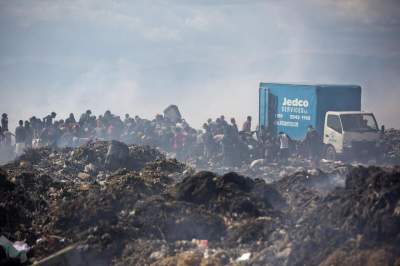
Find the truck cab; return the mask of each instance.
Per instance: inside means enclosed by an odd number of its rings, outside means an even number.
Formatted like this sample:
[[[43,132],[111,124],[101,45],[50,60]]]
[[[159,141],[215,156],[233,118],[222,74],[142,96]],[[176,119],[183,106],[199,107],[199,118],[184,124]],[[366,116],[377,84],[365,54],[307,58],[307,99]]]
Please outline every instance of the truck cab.
[[[375,118],[373,113],[354,111],[338,112],[328,111],[325,116],[325,120],[323,134],[323,142],[325,145],[325,157],[329,160],[336,160],[338,157],[347,159],[358,158],[364,158],[376,155],[378,151],[378,142],[380,138],[380,132]]]

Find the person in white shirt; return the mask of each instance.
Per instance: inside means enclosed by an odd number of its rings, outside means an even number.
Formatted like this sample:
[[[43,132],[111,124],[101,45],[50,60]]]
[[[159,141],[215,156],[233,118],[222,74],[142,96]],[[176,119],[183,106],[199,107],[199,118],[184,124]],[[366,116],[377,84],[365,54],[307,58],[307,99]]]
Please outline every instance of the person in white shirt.
[[[285,133],[284,132],[280,132],[278,137],[280,142],[280,158],[282,162],[286,163],[288,159],[289,155],[289,145],[291,140],[289,136]]]

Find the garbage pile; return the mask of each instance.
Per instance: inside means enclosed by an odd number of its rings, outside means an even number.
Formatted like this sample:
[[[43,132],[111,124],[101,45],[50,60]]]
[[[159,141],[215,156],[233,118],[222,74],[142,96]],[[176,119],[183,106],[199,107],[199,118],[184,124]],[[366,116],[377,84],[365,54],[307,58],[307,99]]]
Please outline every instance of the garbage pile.
[[[15,256],[0,247],[0,265],[37,263],[41,265],[243,265],[393,265],[400,262],[400,168],[332,166],[329,171],[308,170],[298,167],[269,183],[262,178],[247,177],[234,172],[220,173],[196,170],[149,147],[132,145],[128,146],[119,142],[93,142],[76,149],[67,148],[55,151],[48,148],[30,150],[13,162],[2,167],[0,173],[0,241],[11,247],[25,247]]]
[[[383,147],[384,161],[389,164],[400,164],[400,130],[394,129],[388,129],[390,130],[386,130],[384,135],[383,136]]]
[[[343,187],[338,187],[326,196],[317,200],[315,206],[311,212],[305,212],[297,221],[291,235],[293,239],[292,252],[289,258],[289,265],[307,264],[315,265],[397,265],[400,261],[400,174],[400,168],[385,169],[374,167],[365,168],[360,167],[351,169]]]

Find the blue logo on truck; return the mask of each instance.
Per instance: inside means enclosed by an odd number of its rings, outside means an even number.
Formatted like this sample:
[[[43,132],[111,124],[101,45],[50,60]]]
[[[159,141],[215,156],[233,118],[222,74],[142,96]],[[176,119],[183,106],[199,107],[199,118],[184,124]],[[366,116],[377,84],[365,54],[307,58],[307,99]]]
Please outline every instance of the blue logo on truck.
[[[283,113],[289,113],[304,114],[308,114],[308,110],[309,104],[308,100],[304,100],[297,98],[293,99],[289,99],[285,97],[284,97],[282,105],[281,110]]]
[[[281,105],[280,112],[276,116],[277,120],[275,121],[276,125],[286,127],[299,127],[299,121],[310,121],[311,117],[309,114],[309,109],[310,104],[308,100],[299,98],[290,98],[284,97]],[[287,120],[280,120],[285,119]]]

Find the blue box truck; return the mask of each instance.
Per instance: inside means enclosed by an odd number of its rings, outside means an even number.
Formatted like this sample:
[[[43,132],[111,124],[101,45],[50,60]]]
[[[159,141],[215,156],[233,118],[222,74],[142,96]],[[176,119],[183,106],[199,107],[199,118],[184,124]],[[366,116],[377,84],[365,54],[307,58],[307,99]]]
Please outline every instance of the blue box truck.
[[[378,129],[374,115],[370,113],[361,112],[361,87],[357,85],[315,85],[295,84],[273,83],[260,83],[259,92],[259,125],[268,128],[272,133],[276,135],[280,132],[284,132],[289,135],[292,139],[301,140],[306,136],[308,126],[313,126],[318,132],[326,145],[326,149],[332,159],[336,158],[336,155],[349,151],[353,152],[355,146],[375,146],[379,138]]]

